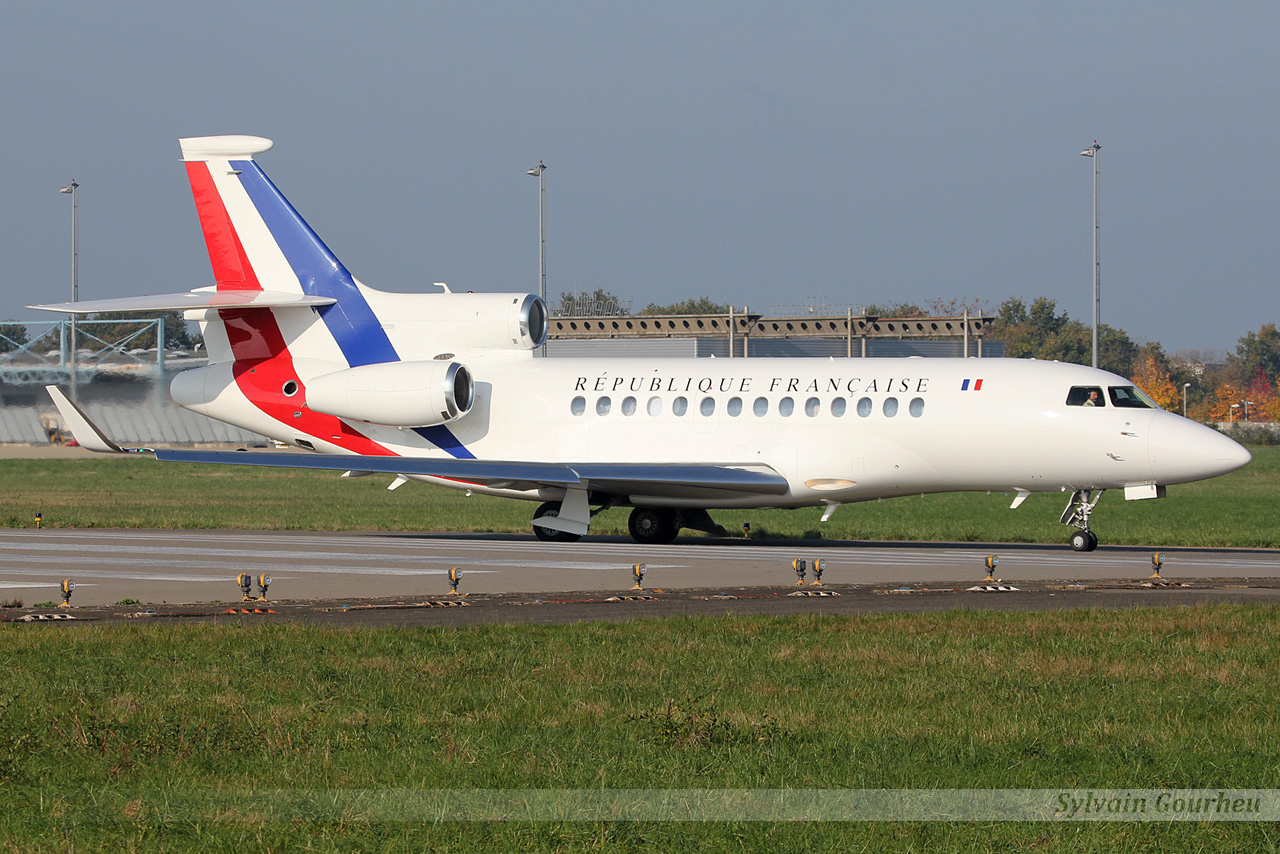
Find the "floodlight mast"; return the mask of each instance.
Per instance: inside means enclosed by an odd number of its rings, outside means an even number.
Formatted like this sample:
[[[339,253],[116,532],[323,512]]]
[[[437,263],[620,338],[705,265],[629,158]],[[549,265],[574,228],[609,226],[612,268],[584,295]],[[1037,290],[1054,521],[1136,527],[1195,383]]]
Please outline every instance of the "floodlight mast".
[[[1100,298],[1099,269],[1099,153],[1102,147],[1095,139],[1093,145],[1081,152],[1081,155],[1092,158],[1094,167],[1093,198],[1093,297],[1092,322],[1092,367],[1099,368],[1099,302]]]
[[[545,189],[543,175],[547,167],[541,160],[538,166],[526,171],[528,175],[537,177],[539,182],[539,294],[545,306],[547,300],[546,287],[546,277],[545,252],[546,248],[545,233],[544,201],[545,197]],[[545,339],[540,348],[540,355],[546,356],[546,344]]]
[[[78,236],[77,232],[78,212],[78,205],[77,190],[80,185],[74,179],[71,183],[61,188],[59,192],[63,194],[69,194],[72,198],[72,293],[71,300],[74,304],[78,299]],[[70,350],[69,373],[71,400],[77,400],[77,352],[78,344],[77,337],[76,316],[73,312],[70,316]]]

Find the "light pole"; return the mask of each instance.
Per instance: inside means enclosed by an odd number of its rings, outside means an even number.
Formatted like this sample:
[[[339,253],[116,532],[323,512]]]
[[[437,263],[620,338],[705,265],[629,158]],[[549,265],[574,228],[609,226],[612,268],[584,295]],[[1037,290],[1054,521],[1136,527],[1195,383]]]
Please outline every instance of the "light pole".
[[[78,216],[78,207],[77,190],[80,185],[74,179],[71,183],[61,188],[59,192],[63,194],[69,194],[72,198],[72,304],[78,300],[78,236],[77,232]],[[73,312],[70,316],[70,353],[69,372],[71,399],[75,400],[77,396],[77,372],[76,368],[77,358],[76,352],[78,347],[76,323],[76,316]]]
[[[1094,166],[1093,199],[1093,296],[1092,325],[1092,367],[1099,368],[1099,200],[1099,153],[1102,148],[1095,139],[1094,144],[1080,153],[1093,159]]]
[[[526,174],[537,177],[539,182],[539,295],[545,304],[547,299],[546,288],[546,277],[545,254],[546,250],[545,231],[545,207],[544,202],[545,196],[544,173],[547,167],[541,160],[539,165],[533,169],[528,170]],[[541,348],[543,357],[547,353],[545,340]]]
[[[1256,405],[1254,401],[1245,400],[1241,402],[1243,402],[1244,406],[1244,419],[1247,423],[1250,420],[1249,415],[1249,406]]]
[[[1240,408],[1240,404],[1231,404],[1229,410],[1230,423],[1234,423],[1234,417],[1235,411]]]
[[[1187,415],[1187,393],[1191,384],[1192,383],[1188,382],[1183,384],[1183,414],[1184,419]]]

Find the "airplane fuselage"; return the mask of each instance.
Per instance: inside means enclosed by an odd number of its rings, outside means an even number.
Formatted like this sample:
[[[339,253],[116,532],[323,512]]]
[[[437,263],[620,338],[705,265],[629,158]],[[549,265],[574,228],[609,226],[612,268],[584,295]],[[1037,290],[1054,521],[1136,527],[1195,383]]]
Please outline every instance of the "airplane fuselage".
[[[471,411],[446,427],[459,446],[479,459],[575,463],[619,461],[766,466],[785,476],[789,486],[786,495],[629,494],[626,503],[676,507],[800,507],[924,493],[978,490],[1068,491],[1172,484],[1205,478],[1242,465],[1240,447],[1216,432],[1174,414],[1143,405],[1117,407],[1105,398],[1115,389],[1133,389],[1132,382],[1116,375],[1072,364],[1005,359],[759,359],[486,359],[471,364],[477,393]],[[230,382],[201,387],[221,391],[202,403],[190,399],[179,379],[174,397],[205,414],[298,446],[343,454],[338,438],[312,433],[246,400]],[[413,457],[450,454],[413,430],[359,423],[360,432],[392,453]],[[555,488],[511,491],[438,478],[418,477],[452,487],[536,500],[554,497]],[[1100,389],[1104,405],[1068,405],[1071,389]],[[292,403],[304,409],[306,380]]]

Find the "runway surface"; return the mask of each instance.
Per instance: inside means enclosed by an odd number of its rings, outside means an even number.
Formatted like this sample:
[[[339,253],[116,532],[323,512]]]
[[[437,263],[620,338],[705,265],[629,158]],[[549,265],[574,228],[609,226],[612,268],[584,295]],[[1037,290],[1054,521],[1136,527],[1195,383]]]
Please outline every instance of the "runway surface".
[[[1131,581],[1151,574],[1151,548],[1106,545],[1091,553],[1073,553],[1066,545],[870,543],[761,544],[746,540],[692,539],[665,546],[643,546],[612,538],[590,538],[574,544],[543,543],[530,536],[283,532],[0,529],[0,599],[21,598],[27,605],[60,600],[59,586],[64,577],[75,580],[74,606],[109,605],[131,599],[143,603],[239,602],[238,573],[270,574],[272,601],[377,599],[442,596],[449,590],[448,569],[457,565],[463,573],[461,591],[475,593],[625,592],[632,584],[631,565],[646,563],[645,587],[665,590],[775,588],[796,583],[790,564],[794,558],[826,560],[825,583],[839,585],[977,584],[983,577],[985,555],[999,555],[998,577],[1011,584],[1083,581]],[[1280,579],[1280,551],[1244,549],[1167,549],[1164,576],[1170,580]]]

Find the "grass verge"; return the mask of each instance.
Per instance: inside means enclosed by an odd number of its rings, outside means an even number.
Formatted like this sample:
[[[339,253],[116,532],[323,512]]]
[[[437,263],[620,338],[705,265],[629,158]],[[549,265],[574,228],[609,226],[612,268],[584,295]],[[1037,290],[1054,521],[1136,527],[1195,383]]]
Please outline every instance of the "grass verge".
[[[0,626],[8,667],[0,716],[0,834],[10,851],[180,850],[446,851],[688,850],[1274,851],[1280,831],[1260,824],[846,824],[550,822],[496,824],[366,820],[358,814],[259,821],[252,801],[224,813],[171,813],[163,798],[256,790],[801,788],[1280,788],[1280,686],[1274,678],[1280,656],[1274,608],[1218,606],[1185,609],[1051,613],[965,613],[807,618],[694,618],[546,627],[335,629],[293,624]]]

